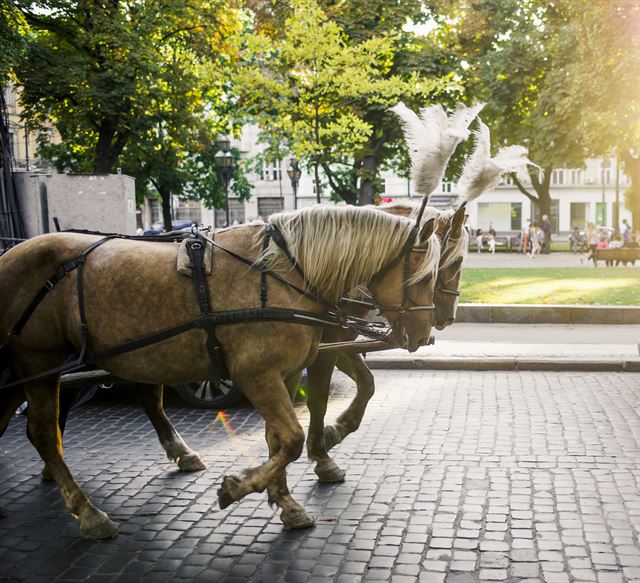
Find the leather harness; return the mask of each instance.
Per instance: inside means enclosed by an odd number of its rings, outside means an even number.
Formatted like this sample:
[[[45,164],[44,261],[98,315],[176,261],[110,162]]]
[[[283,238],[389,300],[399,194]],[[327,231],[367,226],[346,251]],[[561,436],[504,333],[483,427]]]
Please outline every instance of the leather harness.
[[[376,340],[389,341],[389,333],[380,330],[384,325],[347,315],[340,308],[325,301],[317,290],[300,288],[258,262],[246,258],[219,244],[198,230],[191,233],[175,232],[158,237],[132,236],[108,234],[88,247],[77,257],[61,266],[43,285],[23,312],[11,331],[0,344],[0,352],[5,351],[11,336],[19,335],[37,307],[47,294],[64,278],[77,270],[77,287],[81,332],[81,347],[77,357],[62,365],[25,378],[9,382],[10,370],[0,371],[0,389],[7,389],[25,383],[60,374],[92,369],[97,361],[154,344],[196,328],[203,329],[207,331],[207,349],[210,356],[213,374],[210,380],[218,385],[224,365],[223,351],[215,336],[215,327],[219,325],[257,321],[280,321],[315,326],[346,328]],[[192,320],[98,352],[92,351],[85,311],[83,269],[88,256],[102,244],[117,238],[124,239],[174,242],[186,239],[200,315]],[[207,243],[260,272],[260,308],[256,308],[218,312],[212,310],[206,278],[203,268],[204,247]],[[380,277],[389,271],[399,260],[404,260],[403,300],[401,307],[377,306],[381,311],[397,311],[400,319],[408,312],[416,310],[434,310],[434,305],[415,305],[409,297],[407,281],[409,276],[408,256],[416,241],[421,218],[426,204],[425,197],[418,217],[400,253],[386,265],[373,277]],[[285,308],[267,308],[268,296],[267,277],[277,280],[325,308],[325,314]],[[303,280],[306,281],[302,268],[291,254],[281,233],[274,225],[266,223],[263,241],[263,252],[268,248],[270,238],[281,248]],[[104,234],[83,230],[71,230],[67,232],[99,235]]]

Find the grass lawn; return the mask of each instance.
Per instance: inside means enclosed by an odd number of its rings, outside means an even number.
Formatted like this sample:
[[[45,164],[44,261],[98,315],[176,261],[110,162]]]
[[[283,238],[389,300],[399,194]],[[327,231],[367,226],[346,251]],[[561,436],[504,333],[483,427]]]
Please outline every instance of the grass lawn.
[[[571,268],[506,268],[502,269],[468,268],[463,269],[460,301],[464,303],[535,304],[599,304],[622,305],[640,305],[640,269],[619,267],[603,269]]]

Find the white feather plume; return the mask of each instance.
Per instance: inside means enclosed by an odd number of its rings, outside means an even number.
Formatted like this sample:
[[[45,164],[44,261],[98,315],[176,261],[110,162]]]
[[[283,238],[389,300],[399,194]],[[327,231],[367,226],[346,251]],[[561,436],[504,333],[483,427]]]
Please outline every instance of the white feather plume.
[[[448,116],[440,104],[435,104],[422,109],[419,116],[406,106],[402,101],[390,109],[402,120],[405,139],[408,146],[412,165],[412,178],[417,192],[423,195],[428,195],[440,185],[448,162],[457,145],[470,135],[468,127],[485,105],[477,102],[471,108],[459,103],[454,113]]]
[[[456,186],[456,190],[461,201],[470,202],[498,185],[503,174],[509,172],[514,172],[520,176],[527,175],[527,165],[534,165],[528,158],[528,149],[519,145],[514,145],[501,148],[495,157],[491,158],[490,145],[490,130],[478,117],[478,129],[474,131],[476,141],[473,153],[468,157]]]

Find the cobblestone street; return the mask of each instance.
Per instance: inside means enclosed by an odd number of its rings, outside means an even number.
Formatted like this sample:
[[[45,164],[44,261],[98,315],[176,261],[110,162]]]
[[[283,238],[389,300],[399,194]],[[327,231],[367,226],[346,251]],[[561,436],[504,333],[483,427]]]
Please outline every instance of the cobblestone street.
[[[0,504],[7,507],[8,517],[0,522],[0,580],[33,582],[86,581],[96,582],[175,581],[241,582],[366,581],[471,583],[477,581],[640,583],[640,410],[640,373],[480,372],[376,370],[377,390],[360,429],[334,450],[336,462],[348,471],[344,484],[318,485],[312,464],[303,456],[288,469],[291,494],[318,518],[314,529],[286,532],[263,494],[254,494],[222,511],[218,509],[216,491],[223,476],[260,463],[266,456],[263,423],[250,407],[220,413],[168,406],[168,414],[188,444],[203,455],[209,470],[185,475],[167,461],[152,428],[139,407],[127,402],[91,403],[74,411],[66,428],[65,457],[80,486],[121,527],[119,538],[102,542],[83,540],[76,523],[67,513],[55,485],[40,482],[41,461],[25,436],[25,418],[16,417],[0,441]],[[327,420],[332,423],[354,393],[353,382],[336,374]],[[297,407],[304,428],[309,424],[305,406]]]

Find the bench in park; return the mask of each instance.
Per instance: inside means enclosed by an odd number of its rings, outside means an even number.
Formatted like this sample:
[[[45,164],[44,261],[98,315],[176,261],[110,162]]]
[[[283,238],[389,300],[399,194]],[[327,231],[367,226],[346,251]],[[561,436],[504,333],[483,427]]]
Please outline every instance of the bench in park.
[[[630,263],[634,266],[636,261],[640,261],[640,248],[620,247],[622,248],[608,248],[596,250],[595,260],[596,266],[599,261],[605,261],[607,265],[613,265],[615,261],[616,266],[621,263],[625,264]]]

